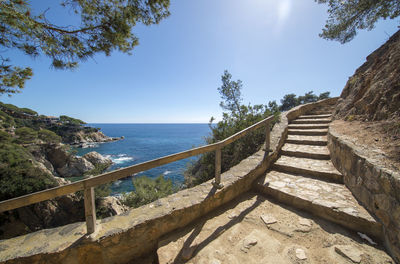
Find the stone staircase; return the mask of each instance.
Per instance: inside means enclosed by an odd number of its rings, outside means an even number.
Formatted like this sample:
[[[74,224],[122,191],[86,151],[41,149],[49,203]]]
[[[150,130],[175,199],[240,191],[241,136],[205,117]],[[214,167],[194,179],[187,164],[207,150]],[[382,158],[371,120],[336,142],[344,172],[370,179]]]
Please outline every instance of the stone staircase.
[[[343,183],[343,175],[333,166],[327,146],[327,136],[332,108],[325,107],[313,111],[294,120],[288,125],[288,136],[277,160],[267,172],[254,182],[253,192],[249,192],[206,215],[194,223],[166,235],[158,242],[157,259],[159,264],[202,263],[213,263],[217,264],[230,263],[311,263],[367,263],[392,263],[383,252],[361,241],[359,236],[351,230],[366,234],[376,241],[382,241],[381,225],[361,206]],[[368,256],[369,262],[363,262],[361,255]]]
[[[343,176],[332,164],[327,146],[327,134],[333,108],[326,107],[301,116],[291,122],[288,127],[288,136],[282,149],[280,157],[268,172],[255,182],[255,188],[260,192],[290,206],[309,212],[315,215],[353,230],[370,235],[377,239],[381,239],[381,226],[357,201],[343,183]]]

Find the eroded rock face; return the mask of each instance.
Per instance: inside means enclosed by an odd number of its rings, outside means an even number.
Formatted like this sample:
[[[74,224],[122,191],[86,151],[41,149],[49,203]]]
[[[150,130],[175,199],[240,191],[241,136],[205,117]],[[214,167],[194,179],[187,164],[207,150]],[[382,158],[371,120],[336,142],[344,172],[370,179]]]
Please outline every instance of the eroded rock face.
[[[111,159],[105,157],[98,153],[94,151],[93,151],[84,155],[83,158],[84,158],[94,165],[101,164],[110,164],[112,163]]]
[[[57,172],[63,177],[72,177],[81,176],[86,172],[91,170],[95,168],[95,166],[90,162],[84,158],[80,157],[71,157],[67,164],[66,164],[62,167],[57,169]]]
[[[351,119],[355,118],[363,120],[376,121],[400,117],[400,31],[398,31],[382,46],[367,57],[367,61],[362,65],[348,81],[341,95],[336,108],[335,117],[339,119],[347,117]]]
[[[99,200],[98,208],[102,208],[101,209],[99,213],[102,218],[108,217],[121,214],[127,211],[129,208],[122,204],[118,198],[110,196],[106,197],[104,197],[100,199]]]

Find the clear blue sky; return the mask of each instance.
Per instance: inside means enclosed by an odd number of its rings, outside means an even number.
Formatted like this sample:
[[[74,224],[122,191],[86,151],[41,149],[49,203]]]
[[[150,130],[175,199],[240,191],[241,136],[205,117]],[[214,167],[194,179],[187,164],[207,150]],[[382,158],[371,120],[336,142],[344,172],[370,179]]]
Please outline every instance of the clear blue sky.
[[[318,36],[328,16],[325,5],[318,5],[312,0],[203,0],[199,1],[177,0],[171,3],[171,16],[158,25],[147,27],[139,25],[134,30],[140,42],[131,55],[115,52],[109,57],[99,55],[82,63],[78,69],[73,71],[51,70],[49,60],[43,56],[34,60],[14,52],[9,55],[15,64],[31,66],[35,76],[28,82],[23,92],[11,97],[1,96],[0,101],[31,108],[42,114],[58,116],[64,114],[93,123],[183,123],[207,122],[211,116],[219,118],[221,114],[217,89],[221,83],[220,77],[225,69],[231,72],[233,79],[241,79],[244,85],[242,92],[245,103],[259,104],[281,99],[285,94],[294,93],[299,95],[312,90],[317,94],[330,90],[332,96],[339,96],[347,80],[362,63],[369,54],[385,42],[398,28],[398,20],[379,22],[374,30],[360,32],[353,41],[345,45],[322,39]],[[53,6],[49,12],[58,19],[68,22],[69,16]],[[42,8],[48,4],[54,5],[54,0],[33,1],[34,5],[40,3]]]

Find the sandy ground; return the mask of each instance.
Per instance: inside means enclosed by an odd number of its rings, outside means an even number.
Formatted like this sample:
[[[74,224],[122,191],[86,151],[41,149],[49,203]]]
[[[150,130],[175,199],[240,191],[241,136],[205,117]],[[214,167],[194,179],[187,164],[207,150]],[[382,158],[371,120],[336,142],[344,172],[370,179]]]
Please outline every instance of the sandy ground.
[[[336,120],[329,125],[356,145],[365,149],[365,155],[370,157],[379,159],[381,164],[389,169],[397,171],[400,171],[400,120],[392,120],[371,122],[351,121]]]
[[[158,256],[160,263],[186,263],[201,264],[244,263],[248,264],[257,263],[294,263],[298,264],[307,263],[358,263],[367,264],[394,263],[391,258],[387,255],[380,244],[373,246],[363,239],[356,233],[306,213],[295,210],[267,199],[263,196],[253,193],[247,193],[226,205],[214,211],[193,224],[164,238],[159,244]]]

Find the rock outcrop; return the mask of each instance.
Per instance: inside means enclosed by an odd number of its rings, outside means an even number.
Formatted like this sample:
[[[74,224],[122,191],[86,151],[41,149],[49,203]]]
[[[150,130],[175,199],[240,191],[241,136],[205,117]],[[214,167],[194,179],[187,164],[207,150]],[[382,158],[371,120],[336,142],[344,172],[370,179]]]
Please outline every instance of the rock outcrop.
[[[342,119],[342,118],[366,120],[371,121],[376,121],[396,118],[400,118],[400,31],[398,31],[383,45],[367,57],[367,61],[362,66],[356,70],[355,74],[349,79],[339,99],[335,114],[335,118]]]
[[[71,142],[67,142],[70,144],[79,147],[85,147],[89,146],[94,143],[101,143],[115,141],[120,140],[125,138],[123,137],[109,137],[105,135],[101,132],[100,131],[87,133],[88,132],[83,131],[79,131],[74,134],[73,139]]]
[[[43,154],[41,155],[38,154],[34,156],[39,158],[37,161],[45,165],[46,167],[51,166],[54,172],[58,175],[62,177],[74,177],[81,176],[87,172],[94,169],[99,165],[111,165],[112,161],[98,153],[93,151],[81,157],[74,156],[69,153],[63,145],[59,145],[51,145],[46,148],[46,155]],[[43,158],[46,157],[47,159]]]
[[[83,158],[85,159],[91,163],[95,165],[100,164],[107,164],[109,165],[113,162],[108,158],[106,158],[100,154],[94,151],[93,151],[84,155]]]

